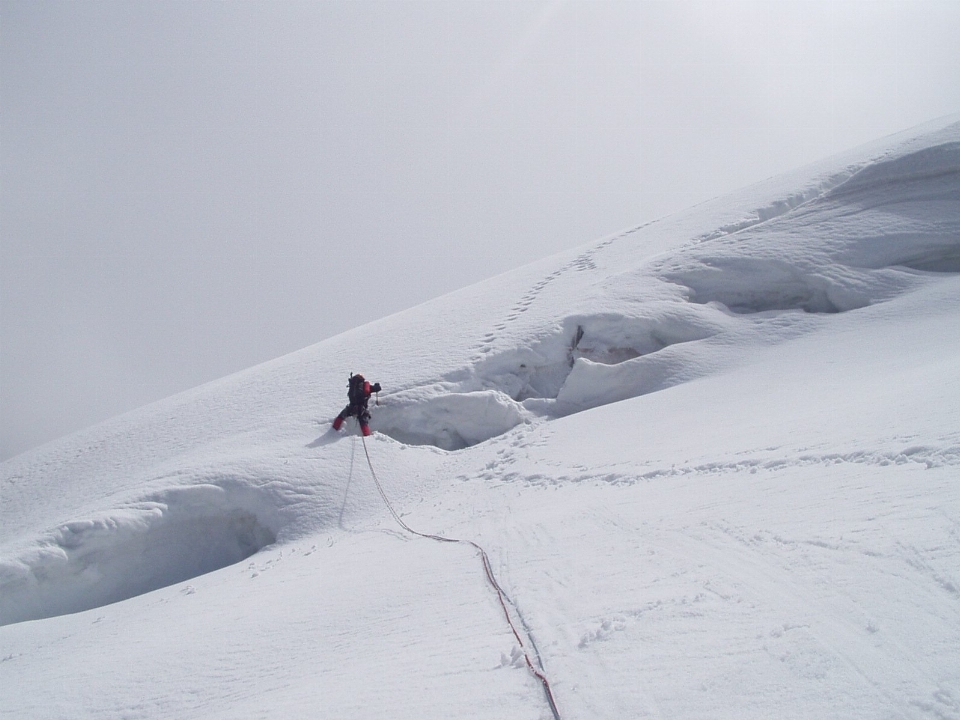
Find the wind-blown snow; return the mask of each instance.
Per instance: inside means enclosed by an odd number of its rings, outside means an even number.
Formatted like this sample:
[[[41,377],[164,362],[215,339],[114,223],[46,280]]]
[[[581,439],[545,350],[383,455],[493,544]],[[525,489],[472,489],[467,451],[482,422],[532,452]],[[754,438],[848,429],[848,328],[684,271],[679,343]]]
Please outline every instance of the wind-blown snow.
[[[563,718],[960,717],[960,162],[960,118],[954,116],[543,261],[92,428],[5,462],[0,487],[0,715],[12,717],[111,717],[550,718],[551,714],[470,549],[404,534],[376,493],[355,427],[333,434],[328,422],[342,406],[351,370],[384,384],[367,448],[393,504],[414,529],[479,541],[543,661]]]

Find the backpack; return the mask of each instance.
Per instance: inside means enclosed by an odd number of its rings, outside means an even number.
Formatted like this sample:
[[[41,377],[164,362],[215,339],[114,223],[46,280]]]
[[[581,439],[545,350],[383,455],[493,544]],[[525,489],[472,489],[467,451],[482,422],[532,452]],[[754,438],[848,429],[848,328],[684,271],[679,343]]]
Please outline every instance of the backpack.
[[[366,402],[368,397],[365,391],[365,378],[360,374],[351,374],[348,385],[348,399],[351,405],[358,406],[363,406]]]

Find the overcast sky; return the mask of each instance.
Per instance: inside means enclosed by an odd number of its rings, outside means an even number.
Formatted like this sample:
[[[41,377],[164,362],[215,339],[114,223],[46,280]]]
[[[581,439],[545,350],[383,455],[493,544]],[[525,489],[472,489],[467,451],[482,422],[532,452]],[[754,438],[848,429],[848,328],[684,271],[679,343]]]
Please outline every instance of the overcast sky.
[[[752,2],[471,2],[460,0],[421,2],[135,2],[0,0],[0,458],[162,397],[314,343],[324,338],[534,260],[671,212],[872,139],[960,110],[960,4],[957,0]],[[317,416],[340,409],[339,397]]]

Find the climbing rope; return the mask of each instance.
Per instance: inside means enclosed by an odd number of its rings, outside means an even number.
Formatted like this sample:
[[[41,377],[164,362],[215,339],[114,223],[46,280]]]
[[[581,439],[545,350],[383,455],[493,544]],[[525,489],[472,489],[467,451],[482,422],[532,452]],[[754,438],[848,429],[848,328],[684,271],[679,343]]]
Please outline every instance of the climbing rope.
[[[542,684],[547,702],[555,719],[561,719],[550,684],[543,671],[539,656],[535,665],[521,636],[508,610],[508,599],[504,591],[496,579],[487,552],[475,541],[450,538],[435,534],[423,533],[413,529],[406,524],[392,506],[380,482],[372,462],[366,443],[365,437],[360,435],[369,468],[378,491],[385,505],[398,524],[410,534],[444,543],[457,543],[471,546],[479,552],[487,580],[496,592],[507,622],[524,656],[528,669]]]

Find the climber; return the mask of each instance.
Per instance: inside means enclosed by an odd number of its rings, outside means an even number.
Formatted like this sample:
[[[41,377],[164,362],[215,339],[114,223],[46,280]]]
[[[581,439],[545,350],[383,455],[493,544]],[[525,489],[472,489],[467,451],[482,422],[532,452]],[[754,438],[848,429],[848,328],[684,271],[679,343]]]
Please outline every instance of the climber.
[[[348,395],[349,403],[340,413],[333,422],[332,426],[335,431],[340,430],[344,420],[348,417],[354,416],[358,419],[363,436],[368,436],[372,433],[368,425],[371,417],[367,404],[372,393],[379,393],[381,389],[380,383],[370,384],[360,373],[350,375],[348,386]]]

